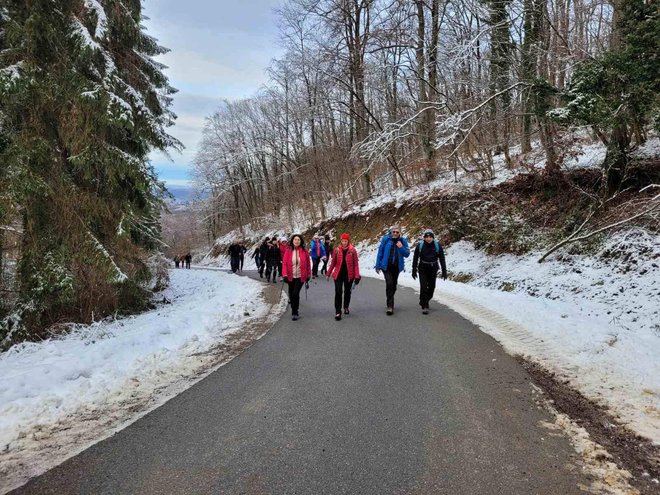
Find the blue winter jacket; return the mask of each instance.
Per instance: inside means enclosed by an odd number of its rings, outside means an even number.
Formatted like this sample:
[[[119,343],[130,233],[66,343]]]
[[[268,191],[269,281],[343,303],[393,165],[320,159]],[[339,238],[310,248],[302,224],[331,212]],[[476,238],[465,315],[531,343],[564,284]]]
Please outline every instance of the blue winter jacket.
[[[388,267],[388,262],[391,252],[390,250],[395,247],[395,243],[392,242],[392,236],[388,234],[383,237],[380,244],[376,261],[375,269],[386,271]],[[402,243],[402,247],[398,249],[399,271],[404,271],[405,266],[404,259],[410,255],[410,251],[407,240],[401,236],[399,239]]]
[[[312,241],[310,245],[310,254],[312,259],[322,258],[323,257],[327,255],[325,249],[323,242],[320,242],[320,249],[321,255],[317,257],[317,250],[316,241]]]

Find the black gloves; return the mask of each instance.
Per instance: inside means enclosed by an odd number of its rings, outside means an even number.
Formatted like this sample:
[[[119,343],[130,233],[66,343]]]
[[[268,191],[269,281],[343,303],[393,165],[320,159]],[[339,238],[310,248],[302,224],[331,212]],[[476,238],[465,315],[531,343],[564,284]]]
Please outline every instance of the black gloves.
[[[361,279],[362,278],[357,278],[354,280],[354,284],[357,285],[358,285]]]
[[[412,278],[415,279],[417,278],[417,271],[413,271],[412,274]]]
[[[445,272],[442,273],[442,278],[443,280],[447,280],[447,273]]]

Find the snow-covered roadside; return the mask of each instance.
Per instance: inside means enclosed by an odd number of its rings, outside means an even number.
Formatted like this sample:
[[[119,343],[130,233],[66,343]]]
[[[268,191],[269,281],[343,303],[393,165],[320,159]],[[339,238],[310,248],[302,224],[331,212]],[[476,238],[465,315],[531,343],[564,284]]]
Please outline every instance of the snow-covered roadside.
[[[660,239],[654,237],[649,244],[654,250],[632,264],[616,263],[616,257],[608,262],[597,257],[572,257],[569,261],[549,261],[541,265],[537,264],[538,252],[525,257],[507,256],[487,256],[465,241],[447,248],[448,271],[467,273],[474,278],[468,283],[438,281],[435,299],[448,306],[476,324],[499,341],[509,352],[524,355],[566,378],[585,395],[609,406],[614,414],[638,432],[660,444],[660,335],[658,328],[660,309],[660,282],[656,263],[660,248]],[[376,245],[360,245],[361,273],[367,276],[381,278],[373,269],[377,249]],[[419,289],[418,281],[413,280],[410,273],[412,258],[407,261],[408,270],[399,277],[400,285]],[[609,241],[603,251],[611,250],[626,242],[626,236],[622,234]],[[499,290],[504,284],[511,293]]]
[[[213,349],[223,342],[227,336],[254,320],[265,316],[269,309],[261,295],[262,283],[213,270],[171,270],[171,286],[162,295],[172,303],[131,318],[83,326],[63,337],[42,342],[17,345],[0,355],[0,461],[0,493],[11,488],[81,450],[80,441],[92,442],[115,431],[122,421],[133,420],[130,409],[137,404],[146,404],[152,409],[186,388],[214,363]],[[59,448],[54,438],[66,444]]]

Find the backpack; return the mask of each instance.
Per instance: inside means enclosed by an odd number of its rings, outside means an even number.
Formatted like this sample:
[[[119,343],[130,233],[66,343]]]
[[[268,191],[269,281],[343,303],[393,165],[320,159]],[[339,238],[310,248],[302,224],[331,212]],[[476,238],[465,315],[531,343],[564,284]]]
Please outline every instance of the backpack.
[[[440,248],[439,241],[435,239],[434,238],[434,242],[436,250],[436,253],[439,257],[440,253]],[[422,239],[417,245],[417,249],[418,253],[421,253],[421,248],[423,244],[424,241]]]

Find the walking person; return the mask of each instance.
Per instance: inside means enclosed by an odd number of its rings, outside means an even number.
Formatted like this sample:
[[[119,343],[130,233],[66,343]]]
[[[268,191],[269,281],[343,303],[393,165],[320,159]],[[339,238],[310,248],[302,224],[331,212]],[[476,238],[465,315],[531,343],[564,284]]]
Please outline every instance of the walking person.
[[[191,267],[192,256],[190,252],[188,252],[185,256],[186,269],[190,269]]]
[[[326,254],[324,246],[318,235],[315,235],[310,245],[310,251],[312,262],[312,278],[317,278],[318,274],[318,268],[320,261],[326,258]]]
[[[252,254],[251,258],[255,260],[255,265],[257,269],[258,270],[259,270],[261,262],[260,251],[260,246],[257,246],[254,250],[253,254]]]
[[[263,278],[264,270],[266,262],[269,246],[270,237],[266,237],[262,243],[259,247],[259,260],[260,260],[258,269],[260,278]]]
[[[333,253],[333,247],[330,238],[330,236],[326,234],[325,236],[324,247],[326,253],[326,257],[323,261],[323,265],[321,269],[321,273],[323,276],[323,274],[327,275],[327,268],[329,259],[331,256],[332,251]]]
[[[239,254],[239,271],[241,274],[243,270],[245,254],[247,250],[244,244],[244,240],[239,243],[239,249],[240,247]]]
[[[232,273],[236,273],[239,269],[240,265],[240,261],[241,247],[237,242],[233,242],[230,246],[228,251],[230,258],[230,265]]]
[[[175,255],[174,259],[173,260],[175,264],[175,268],[179,268],[180,263],[180,259],[179,255]]]
[[[266,257],[266,278],[267,282],[271,282],[271,274],[272,276],[272,282],[276,284],[277,273],[278,269],[281,259],[281,254],[278,241],[274,238],[270,243]]]
[[[394,310],[394,295],[396,291],[399,275],[405,268],[405,263],[404,258],[408,257],[410,253],[407,240],[401,236],[401,230],[399,225],[395,225],[391,227],[390,232],[383,237],[380,244],[375,265],[375,269],[377,273],[383,271],[386,284],[386,293],[387,315],[392,315]]]
[[[279,242],[280,254],[280,261],[278,267],[278,274],[281,279],[283,279],[282,270],[282,261],[284,257],[284,255],[287,249],[288,245],[287,239],[285,237],[281,237]]]
[[[433,298],[439,266],[442,268],[442,277],[445,281],[447,277],[446,261],[443,248],[435,238],[432,229],[426,229],[423,234],[423,239],[417,244],[413,257],[412,276],[415,280],[419,273],[420,289],[420,304],[423,314],[429,314],[429,301]]]
[[[348,233],[342,233],[340,240],[340,245],[333,251],[330,266],[326,276],[334,278],[335,288],[335,320],[339,321],[342,317],[342,308],[345,315],[349,314],[352,286],[354,281],[356,286],[361,280],[359,269],[359,264],[357,251],[350,242],[350,237]],[[343,305],[342,302],[342,291],[343,293]]]
[[[291,239],[288,247],[284,254],[282,263],[283,267],[283,279],[288,285],[288,291],[292,314],[292,320],[296,322],[299,318],[300,293],[304,284],[307,288],[311,274],[311,263],[309,254],[306,250],[302,236],[298,234],[294,234]]]

